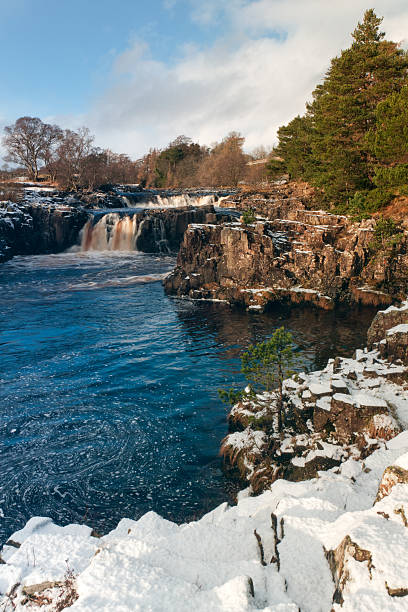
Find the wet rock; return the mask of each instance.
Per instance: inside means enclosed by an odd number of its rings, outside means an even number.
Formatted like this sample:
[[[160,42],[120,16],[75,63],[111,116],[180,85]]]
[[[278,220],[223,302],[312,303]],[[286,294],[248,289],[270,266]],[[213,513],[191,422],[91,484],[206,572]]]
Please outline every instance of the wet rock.
[[[65,250],[76,243],[80,231],[89,218],[89,213],[80,208],[58,204],[24,203],[17,204],[0,203],[0,262],[9,259],[15,255],[24,255],[60,252]]]

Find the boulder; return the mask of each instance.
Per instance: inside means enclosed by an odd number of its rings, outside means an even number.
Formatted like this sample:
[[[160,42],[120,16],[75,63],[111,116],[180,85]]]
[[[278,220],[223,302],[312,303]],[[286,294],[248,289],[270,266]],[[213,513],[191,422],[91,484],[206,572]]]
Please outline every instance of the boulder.
[[[383,414],[388,415],[389,413],[388,407],[385,401],[376,397],[363,393],[358,393],[353,395],[341,393],[336,393],[331,397],[330,410],[324,409],[320,406],[316,406],[313,418],[314,426],[316,431],[322,431],[330,423],[334,430],[333,434],[341,443],[348,444],[353,442],[357,434],[364,433],[375,427],[373,419],[377,415]]]

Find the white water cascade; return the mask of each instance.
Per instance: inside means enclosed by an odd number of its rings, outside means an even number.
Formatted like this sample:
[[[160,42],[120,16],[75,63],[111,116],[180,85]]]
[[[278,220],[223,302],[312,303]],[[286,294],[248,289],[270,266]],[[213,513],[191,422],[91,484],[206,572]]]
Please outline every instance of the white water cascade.
[[[183,193],[178,195],[174,195],[162,196],[158,194],[153,196],[150,200],[142,201],[132,201],[131,193],[126,196],[122,196],[122,198],[126,204],[127,207],[131,208],[135,206],[139,206],[144,209],[163,209],[187,207],[194,207],[215,204],[218,198],[215,194],[201,195],[191,195],[187,193]]]
[[[93,220],[89,220],[83,228],[81,238],[81,251],[132,251],[136,249],[136,245],[138,225],[136,215],[122,217],[117,213],[108,213],[101,218],[98,222],[94,224]]]
[[[106,213],[98,220],[92,219],[88,221],[82,230],[80,236],[81,244],[80,251],[133,251],[138,250],[138,238],[141,237],[142,242],[146,247],[146,235],[151,236],[151,240],[147,239],[147,246],[149,252],[170,253],[170,249],[166,234],[166,226],[161,214],[156,214],[150,211],[155,210],[161,210],[183,208],[193,209],[214,204],[217,200],[217,196],[213,194],[201,195],[191,195],[187,193],[166,196],[154,195],[154,199],[140,203],[126,214],[115,212]],[[131,208],[131,199],[126,197],[128,208]],[[146,216],[143,215],[143,210],[149,211]]]

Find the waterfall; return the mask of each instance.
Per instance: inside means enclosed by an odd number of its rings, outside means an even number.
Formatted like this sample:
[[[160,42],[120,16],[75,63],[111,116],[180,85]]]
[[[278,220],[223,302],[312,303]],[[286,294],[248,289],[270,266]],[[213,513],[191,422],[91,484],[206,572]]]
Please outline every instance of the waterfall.
[[[137,215],[121,217],[118,213],[108,213],[101,218],[95,225],[92,220],[88,221],[82,230],[81,241],[81,251],[132,251],[136,249],[137,223]]]
[[[132,193],[125,195],[127,196],[122,195],[122,198],[128,208],[135,207],[139,207],[145,209],[163,209],[187,207],[196,207],[208,205],[216,203],[217,197],[215,194],[199,195],[184,193],[176,195],[149,195],[148,199],[138,196],[132,197]]]
[[[217,196],[213,194],[201,195],[184,193],[176,195],[149,195],[150,199],[146,202],[139,202],[139,207],[130,208],[126,211],[114,212],[108,212],[87,222],[80,233],[80,251],[139,251],[153,253],[169,254],[178,247],[188,223],[197,218],[204,222],[207,210],[201,208],[207,205],[209,210],[213,210],[211,205],[217,200]],[[187,214],[183,211],[176,211],[177,207],[192,211]],[[175,211],[166,213],[162,210],[171,209]],[[128,194],[130,204],[133,194]]]
[[[169,247],[168,242],[166,238],[166,235],[164,223],[162,219],[157,217],[153,217],[152,222],[153,237],[158,253],[170,253],[171,251]]]
[[[214,194],[207,195],[201,196],[190,195],[187,193],[182,193],[184,194],[163,197],[158,194],[157,199],[156,207],[158,204],[160,208],[169,208],[202,206],[215,203],[216,199]],[[150,207],[148,202],[146,205]]]
[[[130,208],[134,205],[133,204],[129,199],[127,196],[122,195],[121,198],[124,203],[125,203],[126,207]]]

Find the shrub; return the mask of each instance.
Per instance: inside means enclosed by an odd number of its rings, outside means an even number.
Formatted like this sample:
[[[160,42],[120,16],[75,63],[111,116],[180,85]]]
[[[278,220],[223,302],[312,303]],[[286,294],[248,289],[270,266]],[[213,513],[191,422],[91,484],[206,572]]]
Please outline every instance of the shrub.
[[[242,217],[242,222],[246,225],[253,224],[256,220],[256,216],[255,218],[254,210],[251,208],[243,212]]]
[[[349,214],[353,219],[358,220],[371,217],[373,213],[377,212],[389,204],[393,197],[393,194],[392,190],[383,188],[377,188],[370,190],[363,190],[355,192],[352,198],[349,199],[347,203],[339,206],[334,211],[339,214]]]
[[[226,390],[222,389],[218,389],[218,394],[220,398],[223,403],[232,406],[241,400],[244,396],[244,392],[234,389],[232,387]]]
[[[372,252],[375,253],[381,250],[391,249],[399,243],[403,235],[402,230],[393,219],[380,217],[376,223],[373,239],[369,245]]]
[[[406,187],[408,184],[408,164],[399,164],[392,167],[381,167],[376,170],[374,180],[375,184],[379,187],[385,188]]]

